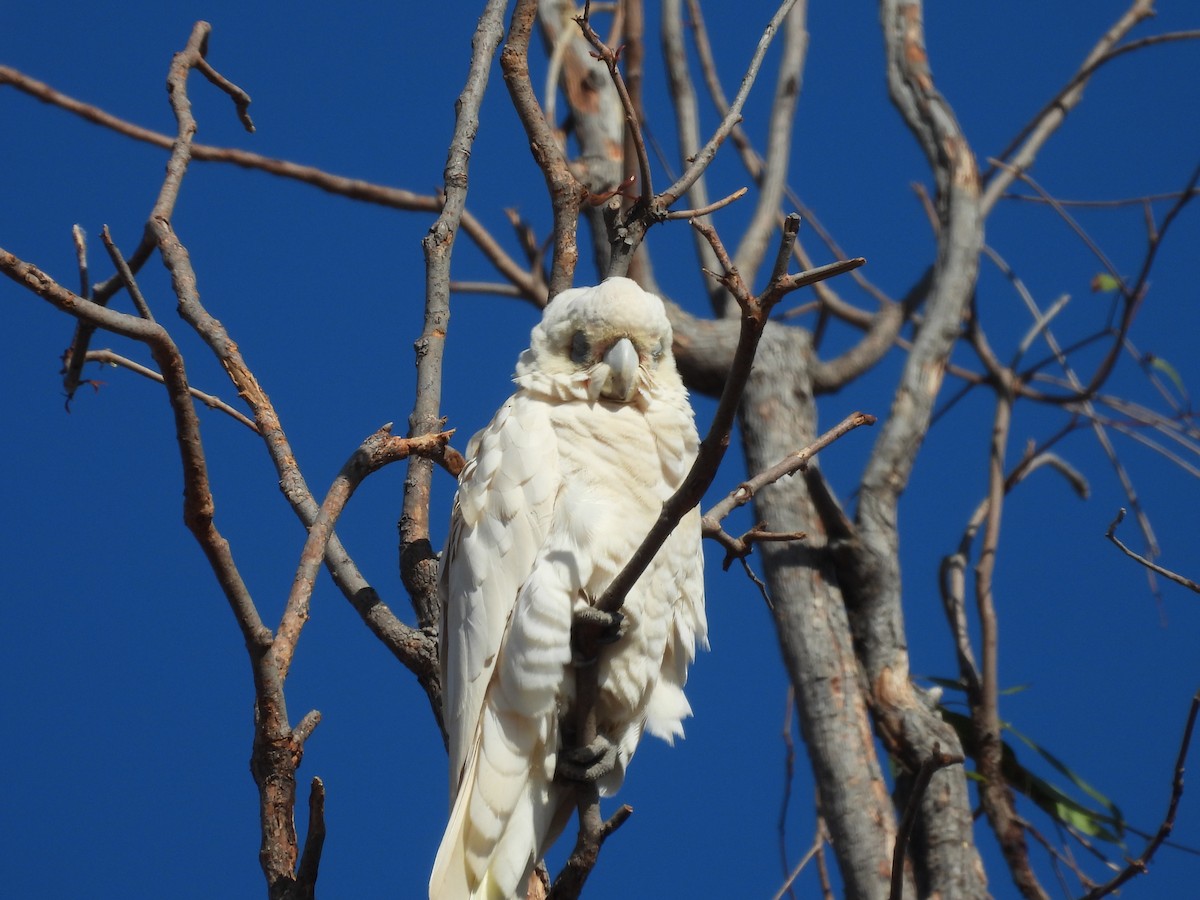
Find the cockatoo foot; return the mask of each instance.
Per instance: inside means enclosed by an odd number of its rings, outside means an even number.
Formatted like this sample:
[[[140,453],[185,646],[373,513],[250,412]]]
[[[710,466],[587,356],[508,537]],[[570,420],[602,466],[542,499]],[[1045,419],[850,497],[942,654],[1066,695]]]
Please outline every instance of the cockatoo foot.
[[[579,606],[574,613],[574,622],[576,626],[582,626],[594,629],[597,634],[596,641],[601,646],[616,643],[624,634],[625,618],[621,612],[607,612],[591,606]],[[577,665],[586,665],[594,662],[594,659],[577,659],[572,660]]]
[[[579,782],[596,782],[613,771],[617,762],[617,747],[610,740],[602,735],[598,735],[589,745],[569,749],[559,754],[556,770],[556,778]]]

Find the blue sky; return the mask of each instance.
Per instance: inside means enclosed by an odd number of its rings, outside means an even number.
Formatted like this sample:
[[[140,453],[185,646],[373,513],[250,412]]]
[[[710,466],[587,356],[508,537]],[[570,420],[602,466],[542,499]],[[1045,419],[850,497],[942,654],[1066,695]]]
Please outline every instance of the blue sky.
[[[5,280],[0,295],[10,334],[4,364],[8,428],[0,453],[9,563],[0,573],[0,662],[7,782],[0,878],[17,897],[127,896],[260,897],[256,796],[250,775],[251,683],[238,632],[200,553],[182,524],[180,472],[169,411],[158,386],[119,370],[91,370],[105,384],[64,411],[57,362],[73,323]],[[239,147],[425,193],[439,184],[476,12],[439,4],[263,5],[136,2],[120,9],[81,3],[17,4],[6,10],[0,61],[141,126],[173,130],[163,86],[167,65],[198,17],[213,22],[209,61],[252,95],[257,134],[243,134],[225,98],[197,77],[188,82],[203,142]],[[388,420],[403,429],[414,391],[412,341],[420,332],[423,272],[420,239],[433,217],[368,207],[261,174],[195,163],[173,223],[192,254],[204,303],[227,327],[275,403],[311,487],[320,494],[359,440]],[[996,582],[1003,684],[1028,688],[1004,699],[1001,715],[1109,795],[1138,828],[1158,827],[1189,698],[1198,685],[1199,597],[1166,583],[1157,602],[1142,572],[1102,538],[1125,495],[1092,436],[1080,430],[1058,450],[1091,479],[1091,498],[1081,502],[1055,474],[1037,473],[1008,500]],[[770,896],[782,880],[777,822],[783,791],[786,685],[769,617],[753,587],[711,550],[707,580],[713,651],[699,658],[688,689],[696,714],[676,748],[646,740],[620,797],[636,814],[605,849],[593,896]],[[445,818],[445,756],[422,694],[323,577],[287,689],[291,716],[323,711],[300,772],[326,781],[329,831],[319,883],[325,897],[420,897]],[[869,5],[814,5],[791,182],[850,254],[867,256],[869,277],[898,296],[927,264],[933,243],[909,183],[929,181],[921,156],[886,101],[876,10]],[[70,225],[89,232],[94,279],[108,274],[98,231],[107,223],[121,248],[133,249],[161,179],[165,156],[5,88],[0,89],[1,246],[76,286]],[[1199,160],[1197,47],[1179,43],[1110,64],[1039,159],[1034,176],[1062,198],[1113,198],[1178,189]],[[1066,79],[1123,5],[1019,2],[1003,4],[928,3],[926,28],[934,73],[980,158],[996,152]],[[900,510],[912,670],[950,677],[955,664],[937,596],[937,569],[984,491],[990,406],[982,393],[959,404],[932,432]],[[257,438],[227,416],[201,411],[218,518],[265,619],[277,619],[304,538]],[[508,378],[537,312],[507,299],[455,297],[443,407],[460,448],[511,390]],[[1097,262],[1049,210],[1006,202],[988,222],[988,237],[1044,306],[1065,292],[1073,299],[1055,325],[1064,344],[1096,330],[1109,302],[1087,290]],[[513,206],[542,232],[550,221],[542,184],[495,70],[473,159],[470,207],[516,255],[503,210]],[[1132,341],[1163,358],[1196,391],[1200,217],[1191,208],[1167,239]],[[1128,438],[1116,446],[1157,529],[1165,564],[1199,577],[1194,551],[1200,518],[1196,480]],[[394,560],[403,467],[376,474],[355,497],[338,531],[369,579],[401,616],[408,610]],[[221,370],[175,320],[167,278],[153,262],[139,282],[160,319],[175,326],[194,385],[236,402]],[[651,232],[659,283],[698,313],[705,303],[682,222]],[[1140,209],[1077,214],[1125,275],[1134,275],[1146,241]],[[1007,282],[985,265],[977,299],[992,342],[1009,354],[1030,321]],[[734,84],[770,11],[766,5],[706,14],[723,47],[721,75]],[[1124,897],[1182,896],[1200,877],[1198,857],[1166,847]],[[855,409],[886,415],[897,354],[870,377],[820,404],[826,426]],[[821,459],[837,492],[849,498],[874,434],[863,429]],[[814,809],[801,756],[787,818],[787,858],[794,863],[811,842]],[[1062,413],[1019,406],[1011,453],[1057,429]],[[650,50],[647,92],[650,130],[671,146],[657,51]],[[1135,364],[1123,360],[1108,390],[1161,406]],[[1198,26],[1194,9],[1167,2],[1138,35]],[[1186,794],[1173,838],[1200,847],[1200,801]],[[714,195],[748,183],[729,151],[711,173]],[[488,265],[462,240],[455,256],[455,278],[490,278]],[[444,474],[435,481],[434,540],[442,541],[453,484]],[[770,83],[763,82],[745,116],[748,133],[761,139]],[[982,827],[995,896],[1015,894]],[[745,476],[735,455],[716,481],[723,493]],[[750,207],[717,216],[716,227],[733,236]],[[100,335],[92,343],[147,361],[143,350]],[[702,427],[712,405],[696,402]],[[1130,521],[1121,535],[1141,546]]]

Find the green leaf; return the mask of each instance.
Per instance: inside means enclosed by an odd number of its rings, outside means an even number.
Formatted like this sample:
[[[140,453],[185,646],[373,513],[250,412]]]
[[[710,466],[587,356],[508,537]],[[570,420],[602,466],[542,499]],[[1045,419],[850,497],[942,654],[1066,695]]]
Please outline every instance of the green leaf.
[[[1120,281],[1112,275],[1106,272],[1096,273],[1091,280],[1090,286],[1093,293],[1110,293],[1120,289]]]
[[[1067,794],[1063,789],[1036,775],[1020,763],[1012,746],[1008,741],[1001,741],[1002,758],[1001,769],[1005,780],[1011,788],[1028,798],[1054,820],[1092,837],[1122,846],[1126,825],[1119,808],[1101,793],[1087,783],[1057,758],[1005,723],[1004,728],[1033,749],[1080,790],[1097,803],[1103,809],[1092,809]],[[943,707],[940,711],[943,718],[956,730],[968,756],[977,757],[978,748],[973,723],[968,716],[953,712]]]
[[[916,676],[922,679],[947,690],[962,692],[966,690],[964,683],[960,678],[948,678],[937,676]],[[998,695],[1003,696],[1014,695],[1028,690],[1032,687],[1032,683],[1024,683],[1001,689]]]
[[[1189,396],[1182,379],[1178,372],[1171,364],[1161,357],[1153,354],[1148,354],[1143,358],[1154,369],[1159,371],[1169,378],[1183,399],[1187,400]]]
[[[1009,723],[1005,723],[1004,728],[1040,755],[1053,767],[1070,780],[1078,789],[1107,810],[1107,816],[1103,819],[1115,827],[1122,835],[1124,830],[1124,820],[1118,807],[1108,798],[1089,784],[1054,755],[1014,728]]]

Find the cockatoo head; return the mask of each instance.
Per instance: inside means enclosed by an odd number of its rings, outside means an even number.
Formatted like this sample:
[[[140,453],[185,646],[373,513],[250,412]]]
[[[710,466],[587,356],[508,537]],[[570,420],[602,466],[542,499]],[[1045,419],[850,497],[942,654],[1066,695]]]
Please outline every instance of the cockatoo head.
[[[662,301],[628,278],[612,276],[598,286],[569,289],[558,294],[546,308],[541,322],[532,331],[530,348],[522,354],[517,367],[517,382],[528,389],[547,389],[546,379],[553,383],[554,393],[596,402],[630,403],[647,394],[658,384],[665,382],[674,387],[678,379],[671,350],[672,332]]]

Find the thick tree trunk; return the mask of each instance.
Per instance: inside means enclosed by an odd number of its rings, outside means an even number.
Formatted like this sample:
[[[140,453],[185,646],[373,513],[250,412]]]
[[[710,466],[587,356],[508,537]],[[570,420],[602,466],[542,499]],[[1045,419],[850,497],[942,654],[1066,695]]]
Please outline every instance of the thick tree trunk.
[[[761,549],[782,654],[795,692],[799,720],[816,781],[821,811],[828,827],[848,898],[887,898],[896,828],[892,804],[874,748],[863,678],[854,652],[850,628],[824,529],[804,478],[792,476],[769,486],[755,497],[756,516],[775,532],[807,531],[805,541],[762,544]],[[749,472],[758,472],[812,442],[817,435],[815,406],[806,374],[809,360],[796,357],[797,346],[808,349],[808,341],[772,328],[765,334],[742,407],[742,430]]]

